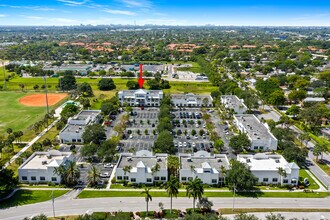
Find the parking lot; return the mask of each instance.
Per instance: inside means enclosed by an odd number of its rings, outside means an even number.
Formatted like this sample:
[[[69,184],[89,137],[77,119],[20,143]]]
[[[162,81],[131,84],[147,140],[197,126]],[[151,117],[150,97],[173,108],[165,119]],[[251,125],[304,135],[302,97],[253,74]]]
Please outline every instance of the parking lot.
[[[156,129],[158,122],[158,118],[159,108],[147,108],[143,110],[139,108],[134,108],[130,116],[129,123],[125,131],[125,138],[120,142],[120,146],[118,150],[120,152],[129,152],[143,150],[151,150],[154,143],[157,137],[157,133]]]
[[[208,132],[206,128],[206,122],[202,118],[202,113],[200,109],[196,108],[197,109],[181,109],[177,111],[172,112],[174,117],[173,122],[174,128],[173,130],[174,144],[178,149],[178,153],[189,153],[196,152],[200,150],[204,150],[209,152],[213,152],[213,144],[210,139]]]

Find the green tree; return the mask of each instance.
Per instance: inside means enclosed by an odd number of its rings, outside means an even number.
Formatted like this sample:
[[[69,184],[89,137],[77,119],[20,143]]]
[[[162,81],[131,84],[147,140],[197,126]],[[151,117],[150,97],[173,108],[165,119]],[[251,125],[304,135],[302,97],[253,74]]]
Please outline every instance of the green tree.
[[[80,172],[75,162],[71,161],[70,161],[67,166],[61,165],[60,166],[55,168],[54,170],[54,174],[61,176],[61,182],[68,186],[72,186],[76,184],[80,176]]]
[[[132,166],[128,165],[126,167],[125,165],[123,169],[124,173],[124,180],[126,184],[126,174],[131,172]]]
[[[112,90],[116,88],[116,86],[111,78],[102,78],[98,83],[98,88],[103,91],[107,91]]]
[[[173,155],[169,155],[168,157],[167,164],[169,176],[179,177],[178,176],[178,172],[180,165],[179,158],[177,156]]]
[[[82,135],[82,140],[83,138],[84,143],[88,144],[90,143],[94,143],[98,145],[99,145],[104,141],[106,140],[106,134],[104,128],[99,124],[93,124],[86,126],[86,127]]]
[[[288,96],[288,98],[292,101],[301,101],[307,97],[307,92],[304,90],[294,90],[290,92]]]
[[[91,165],[91,166],[88,173],[87,180],[89,184],[93,187],[97,185],[100,179],[100,175],[101,173],[97,166],[93,165]]]
[[[257,182],[257,178],[253,175],[249,167],[245,164],[238,161],[231,161],[230,169],[226,171],[226,181],[229,187],[229,188],[233,189],[235,188],[238,190],[247,190],[251,189],[255,186]]]
[[[74,74],[68,73],[66,74],[61,78],[60,77],[58,88],[59,86],[60,90],[62,90],[66,91],[73,90],[77,88],[76,80],[75,76],[72,75]]]
[[[325,145],[327,144],[320,144],[318,143],[314,146],[313,151],[313,155],[316,156],[316,160],[318,161],[318,156],[321,156],[321,161],[323,158],[323,153],[327,152],[328,150],[327,146]]]
[[[295,117],[300,113],[300,107],[299,107],[296,105],[292,105],[286,112],[287,115],[291,115]]]
[[[281,167],[276,168],[278,169],[277,173],[279,174],[280,178],[280,183],[282,187],[283,184],[283,177],[286,178],[287,176],[286,170]]]
[[[268,99],[268,103],[275,106],[283,105],[285,103],[285,99],[284,92],[279,90],[278,90],[276,91],[275,91],[269,95]]]
[[[77,114],[79,109],[78,108],[76,105],[72,104],[67,104],[63,109],[61,113],[61,117],[68,118],[73,116]]]
[[[18,183],[18,179],[16,178],[13,170],[8,169],[1,167],[0,168],[0,198],[2,198],[12,191],[12,190],[16,188],[16,186]]]
[[[93,92],[92,88],[89,83],[83,82],[85,83],[80,84],[77,89],[78,93],[86,97],[92,97],[94,95]]]
[[[153,149],[154,152],[158,152],[171,154],[175,154],[176,152],[176,148],[174,145],[173,141],[173,137],[169,131],[165,130],[159,133],[157,138],[154,144]]]
[[[151,169],[152,176],[156,175],[154,176],[156,176],[158,172],[159,172],[161,167],[160,167],[159,163],[156,163],[155,166],[154,165]]]
[[[139,85],[137,81],[135,80],[130,80],[128,81],[127,81],[126,85],[129,90],[135,90],[139,89]]]
[[[187,184],[186,189],[186,194],[189,198],[192,197],[193,197],[193,208],[195,212],[195,203],[196,199],[201,199],[203,194],[204,194],[204,190],[203,183],[200,178],[195,177],[192,181],[191,179]]]
[[[151,200],[152,202],[152,197],[150,193],[150,188],[145,188],[143,192],[141,192],[141,194],[145,194],[146,208],[146,216],[148,216],[148,205]]]
[[[245,133],[241,134],[238,135],[232,137],[229,142],[229,146],[236,152],[234,153],[239,153],[243,151],[243,149],[247,149],[251,146],[251,142]]]
[[[200,210],[201,208],[203,212],[206,211],[206,212],[210,212],[212,209],[213,203],[214,202],[210,201],[209,200],[207,197],[203,198],[205,197],[201,198],[200,198],[197,204],[197,206]]]
[[[165,184],[165,188],[167,192],[167,193],[170,197],[170,213],[172,213],[172,200],[173,196],[176,197],[177,197],[177,196],[179,192],[180,191],[178,191],[180,187],[179,184],[178,178],[175,177],[171,175],[169,181]]]

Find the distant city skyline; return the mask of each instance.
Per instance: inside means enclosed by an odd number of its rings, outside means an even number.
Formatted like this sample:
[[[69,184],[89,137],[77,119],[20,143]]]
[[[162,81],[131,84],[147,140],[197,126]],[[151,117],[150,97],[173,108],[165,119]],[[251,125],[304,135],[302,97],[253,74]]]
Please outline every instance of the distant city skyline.
[[[253,1],[237,0],[232,1],[214,0],[195,1],[181,0],[177,1],[169,0],[62,0],[40,0],[26,1],[20,0],[16,1],[2,0],[0,3],[0,25],[23,25],[30,26],[34,25],[53,26],[89,24],[94,25],[120,24],[141,25],[149,24],[162,25],[220,25],[227,26],[231,25],[238,26],[330,26],[330,1],[322,0],[310,1],[304,0],[296,1],[298,0],[287,1],[283,0],[273,1],[265,1],[257,0]]]

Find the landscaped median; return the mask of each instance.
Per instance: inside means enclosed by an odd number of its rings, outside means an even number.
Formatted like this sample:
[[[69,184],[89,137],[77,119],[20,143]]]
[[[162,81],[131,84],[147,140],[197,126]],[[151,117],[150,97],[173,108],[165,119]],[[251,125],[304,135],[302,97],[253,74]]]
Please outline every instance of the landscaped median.
[[[42,202],[46,201],[51,200],[53,192],[54,198],[56,198],[63,195],[69,191],[69,190],[41,190],[35,190],[21,189],[23,190],[19,190],[10,198],[1,202],[0,203],[0,209],[5,208],[30,204]]]
[[[320,192],[288,191],[281,191],[262,191],[240,192],[236,193],[236,197],[264,197],[285,198],[322,198],[330,196],[330,192]],[[144,197],[142,193],[143,189],[139,190],[85,190],[80,193],[78,197],[79,199],[88,198],[114,197]],[[205,190],[203,196],[206,197],[233,197],[233,192],[229,191],[218,191],[214,190],[210,191]],[[152,197],[169,197],[165,190],[152,190],[151,188],[150,193]],[[179,197],[186,197],[186,190],[180,190],[178,196]]]

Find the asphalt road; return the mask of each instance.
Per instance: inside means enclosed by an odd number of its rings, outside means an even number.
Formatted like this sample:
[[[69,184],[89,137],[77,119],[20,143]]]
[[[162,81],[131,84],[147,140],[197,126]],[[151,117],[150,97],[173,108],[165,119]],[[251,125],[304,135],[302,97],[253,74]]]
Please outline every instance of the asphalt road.
[[[143,197],[135,198],[105,198],[83,199],[71,199],[65,196],[64,196],[55,200],[55,210],[56,216],[73,215],[89,213],[99,211],[141,211],[146,209],[146,204]],[[235,208],[330,208],[330,197],[326,198],[315,198],[311,199],[303,198],[235,198]],[[17,220],[37,215],[43,213],[49,216],[53,216],[51,201],[41,203],[15,207],[0,210],[0,215],[2,220]],[[209,198],[214,204],[213,209],[223,208],[233,208],[233,198]],[[177,209],[183,209],[192,207],[192,199],[186,198],[173,199],[173,207]],[[170,198],[153,198],[152,202],[149,203],[149,210],[159,210],[159,202],[163,202],[165,209],[170,207]]]

